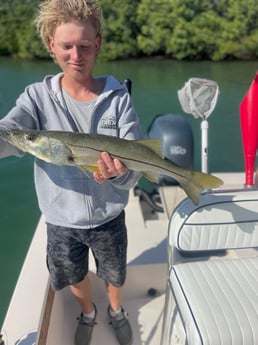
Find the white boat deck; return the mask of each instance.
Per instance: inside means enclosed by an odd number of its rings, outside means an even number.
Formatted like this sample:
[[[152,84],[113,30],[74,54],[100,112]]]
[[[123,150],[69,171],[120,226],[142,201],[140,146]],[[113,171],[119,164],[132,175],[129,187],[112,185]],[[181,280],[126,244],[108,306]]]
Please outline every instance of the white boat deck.
[[[161,218],[144,222],[143,216],[140,209],[138,199],[131,195],[130,202],[126,210],[128,233],[128,259],[127,280],[123,290],[123,306],[128,313],[133,330],[134,336],[134,345],[157,345],[160,341],[162,322],[162,315],[164,304],[164,297],[166,282],[167,263],[166,254],[167,220],[162,213]],[[47,341],[45,345],[72,345],[74,334],[77,324],[77,318],[80,313],[79,307],[68,289],[65,289],[61,292],[55,293],[55,297]],[[93,287],[93,291],[94,301],[98,309],[97,324],[94,329],[92,345],[106,344],[107,345],[116,344],[115,337],[107,317],[107,299],[103,281],[96,277],[94,273],[95,269],[93,261],[91,259],[91,279]],[[156,293],[155,296],[151,296],[147,293],[151,289],[155,289]],[[56,329],[60,330],[57,334]]]
[[[44,219],[41,218],[34,236],[12,298],[1,332],[6,345],[32,344],[45,345],[73,345],[73,338],[80,310],[78,305],[68,288],[56,293],[49,289],[48,276],[45,261],[46,235]],[[144,219],[139,203],[139,199],[131,193],[129,205],[126,209],[126,217],[128,232],[128,267],[127,280],[123,292],[123,305],[129,315],[134,334],[134,345],[159,345],[161,330],[167,267],[166,249],[167,227],[168,220],[165,214],[146,215],[151,219]],[[103,282],[94,275],[95,267],[91,258],[91,275],[94,299],[98,310],[97,325],[94,329],[92,345],[107,344],[105,345],[117,344],[107,317],[107,299]],[[150,296],[148,293],[149,289],[154,289],[157,294]],[[42,314],[42,308],[45,304],[45,310]]]
[[[167,242],[168,218],[177,203],[185,197],[184,192],[178,187],[165,187],[160,190],[166,213],[151,214],[146,207],[142,213],[138,198],[131,193],[129,203],[126,209],[126,220],[128,231],[128,261],[127,280],[123,292],[123,305],[129,315],[134,335],[134,345],[160,345],[163,311],[165,296],[165,290],[167,279]],[[8,310],[1,332],[6,345],[73,345],[73,339],[78,317],[80,313],[80,308],[68,288],[55,293],[49,288],[48,279],[48,274],[45,263],[45,256],[46,234],[44,221],[42,217],[33,239]],[[97,323],[93,334],[92,345],[113,345],[117,343],[107,317],[107,298],[103,282],[94,275],[95,267],[91,258],[91,275],[94,299],[98,310]],[[243,174],[231,174],[227,182],[227,174],[219,174],[225,181],[225,188],[243,187],[239,181],[244,181]]]

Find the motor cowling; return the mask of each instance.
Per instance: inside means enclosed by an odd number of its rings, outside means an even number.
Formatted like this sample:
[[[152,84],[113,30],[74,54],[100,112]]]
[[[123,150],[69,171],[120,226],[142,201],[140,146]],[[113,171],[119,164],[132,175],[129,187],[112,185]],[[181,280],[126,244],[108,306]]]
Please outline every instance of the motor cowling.
[[[191,126],[187,120],[183,116],[174,114],[162,114],[158,115],[154,118],[147,131],[147,137],[150,139],[160,139],[161,143],[161,149],[163,154],[165,158],[185,168],[192,168],[193,164],[193,134]],[[159,179],[159,185],[178,185],[177,181],[170,177],[164,175],[160,175],[158,181]]]

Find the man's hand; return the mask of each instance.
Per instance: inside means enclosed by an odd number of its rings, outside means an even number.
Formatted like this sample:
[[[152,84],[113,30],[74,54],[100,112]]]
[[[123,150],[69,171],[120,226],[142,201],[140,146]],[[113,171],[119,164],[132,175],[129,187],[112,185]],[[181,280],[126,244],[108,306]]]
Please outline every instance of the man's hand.
[[[97,162],[98,168],[99,168],[99,172],[95,172],[94,171],[93,176],[96,182],[101,183],[105,182],[108,179],[115,177],[124,175],[128,170],[128,169],[121,161],[117,159],[113,159],[107,152],[103,152],[100,154],[100,158]]]

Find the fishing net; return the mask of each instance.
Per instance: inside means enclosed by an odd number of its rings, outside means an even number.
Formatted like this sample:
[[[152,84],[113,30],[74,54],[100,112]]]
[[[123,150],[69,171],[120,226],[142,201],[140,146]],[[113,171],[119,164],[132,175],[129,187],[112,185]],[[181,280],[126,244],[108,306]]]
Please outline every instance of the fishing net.
[[[185,84],[183,88],[178,91],[178,97],[183,110],[187,113],[192,114],[196,118],[200,117],[204,119],[207,119],[214,109],[217,101],[219,90],[218,84],[215,82],[210,80],[198,78],[190,78]]]

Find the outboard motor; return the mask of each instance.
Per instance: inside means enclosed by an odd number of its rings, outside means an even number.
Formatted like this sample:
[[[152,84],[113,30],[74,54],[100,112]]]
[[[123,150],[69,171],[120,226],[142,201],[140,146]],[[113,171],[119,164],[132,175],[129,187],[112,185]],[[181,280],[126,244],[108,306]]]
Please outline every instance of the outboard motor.
[[[169,114],[161,114],[154,118],[147,131],[147,138],[152,139],[159,139],[161,142],[161,149],[165,158],[185,168],[192,168],[193,162],[193,135],[191,126],[185,119],[185,118],[179,115]],[[151,208],[153,212],[163,212],[163,209],[159,194],[158,187],[162,185],[178,185],[178,182],[172,178],[161,174],[158,179],[159,181],[158,185],[153,183],[154,188],[151,192],[147,192],[145,189],[140,187],[140,185],[136,186],[134,190],[135,194],[139,196],[141,200],[144,200]]]
[[[171,114],[162,114],[156,116],[153,120],[149,127],[147,132],[148,138],[153,139],[160,139],[162,146],[162,151],[166,159],[167,159],[183,167],[188,168],[192,168],[193,164],[193,136],[192,129],[190,125],[183,116],[179,115]],[[173,178],[163,175],[159,175],[159,185],[177,185],[178,183]]]

